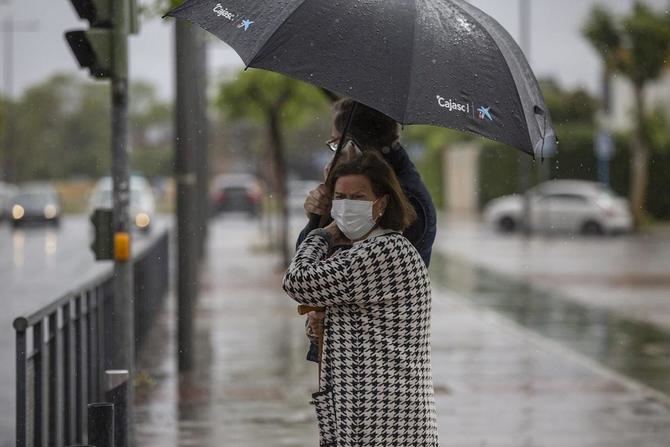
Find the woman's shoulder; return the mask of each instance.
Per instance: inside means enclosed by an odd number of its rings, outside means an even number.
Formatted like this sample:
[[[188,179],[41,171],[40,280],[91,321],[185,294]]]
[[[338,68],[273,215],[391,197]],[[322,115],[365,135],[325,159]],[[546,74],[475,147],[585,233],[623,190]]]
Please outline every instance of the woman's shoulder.
[[[358,245],[358,248],[362,251],[375,251],[375,252],[391,250],[395,253],[399,251],[404,251],[404,249],[415,251],[414,247],[410,241],[402,234],[398,232],[388,232],[390,233],[380,235],[369,239],[362,244]]]

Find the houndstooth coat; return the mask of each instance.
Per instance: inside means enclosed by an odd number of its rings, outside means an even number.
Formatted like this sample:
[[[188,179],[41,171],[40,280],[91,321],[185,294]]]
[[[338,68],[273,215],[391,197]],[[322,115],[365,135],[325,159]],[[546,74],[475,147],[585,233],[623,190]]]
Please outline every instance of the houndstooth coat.
[[[382,234],[359,243],[328,258],[328,238],[316,229],[301,244],[283,280],[283,288],[297,303],[327,307],[322,362],[322,376],[319,390],[313,397],[321,438],[320,445],[331,447],[415,447],[438,446],[438,440],[430,355],[430,322],[431,296],[429,279],[424,262],[412,244],[399,233]]]

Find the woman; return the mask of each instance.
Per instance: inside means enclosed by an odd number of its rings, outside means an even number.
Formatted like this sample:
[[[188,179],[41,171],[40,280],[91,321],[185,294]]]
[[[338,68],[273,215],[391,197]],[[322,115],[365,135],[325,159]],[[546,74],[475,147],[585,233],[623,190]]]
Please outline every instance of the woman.
[[[321,377],[319,391],[313,395],[321,437],[321,446],[386,446],[438,446],[430,354],[430,324],[431,292],[426,266],[416,249],[401,233],[417,216],[405,196],[391,167],[374,152],[367,152],[358,158],[337,167],[326,185],[333,199],[331,212],[334,222],[325,228],[313,230],[301,244],[284,278],[283,289],[300,304],[326,308]],[[351,242],[354,246],[327,258],[331,245]]]
[[[416,213],[416,218],[410,226],[403,230],[403,234],[417,249],[426,265],[429,266],[436,233],[436,212],[430,195],[417,170],[399,141],[401,128],[398,123],[386,115],[361,103],[357,103],[349,97],[336,102],[333,106],[333,122],[331,138],[327,143],[331,150],[335,149],[343,134],[349,117],[353,112],[353,118],[346,133],[343,153],[339,160],[351,158],[351,154],[346,150],[352,146],[360,151],[371,151],[380,154],[392,168],[406,197]],[[322,185],[310,192],[305,202],[305,210],[308,214],[323,215],[330,215],[331,197],[326,190],[326,186]],[[319,362],[318,334],[323,323],[323,314],[319,312],[309,312],[307,331],[310,342],[307,360]],[[296,248],[313,229],[317,228],[316,221],[312,220],[307,224],[298,237]]]

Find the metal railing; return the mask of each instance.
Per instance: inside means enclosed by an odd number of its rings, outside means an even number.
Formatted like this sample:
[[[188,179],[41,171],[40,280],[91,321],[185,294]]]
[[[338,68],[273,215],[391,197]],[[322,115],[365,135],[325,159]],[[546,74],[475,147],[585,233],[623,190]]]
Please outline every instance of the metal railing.
[[[87,404],[104,401],[105,371],[108,367],[109,315],[104,309],[110,308],[113,295],[113,272],[111,268],[93,280],[60,298],[29,316],[16,318],[14,322],[16,337],[16,447],[29,447],[62,446],[83,443],[87,429]],[[166,231],[134,259],[136,343],[141,344],[161,307],[168,288],[169,250],[169,232]]]

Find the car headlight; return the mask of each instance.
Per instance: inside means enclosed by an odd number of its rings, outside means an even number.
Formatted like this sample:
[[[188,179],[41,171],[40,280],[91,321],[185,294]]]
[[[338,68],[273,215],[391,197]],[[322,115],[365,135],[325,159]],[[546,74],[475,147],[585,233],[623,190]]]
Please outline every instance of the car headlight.
[[[48,204],[50,205],[46,205],[43,212],[46,219],[52,219],[56,217],[58,213],[58,210],[56,206],[52,204]]]
[[[150,218],[148,214],[144,213],[140,213],[135,216],[135,224],[137,227],[142,229],[148,227],[150,224]]]
[[[18,220],[24,217],[25,213],[25,211],[23,207],[19,205],[14,205],[12,209],[12,215],[13,219]]]

